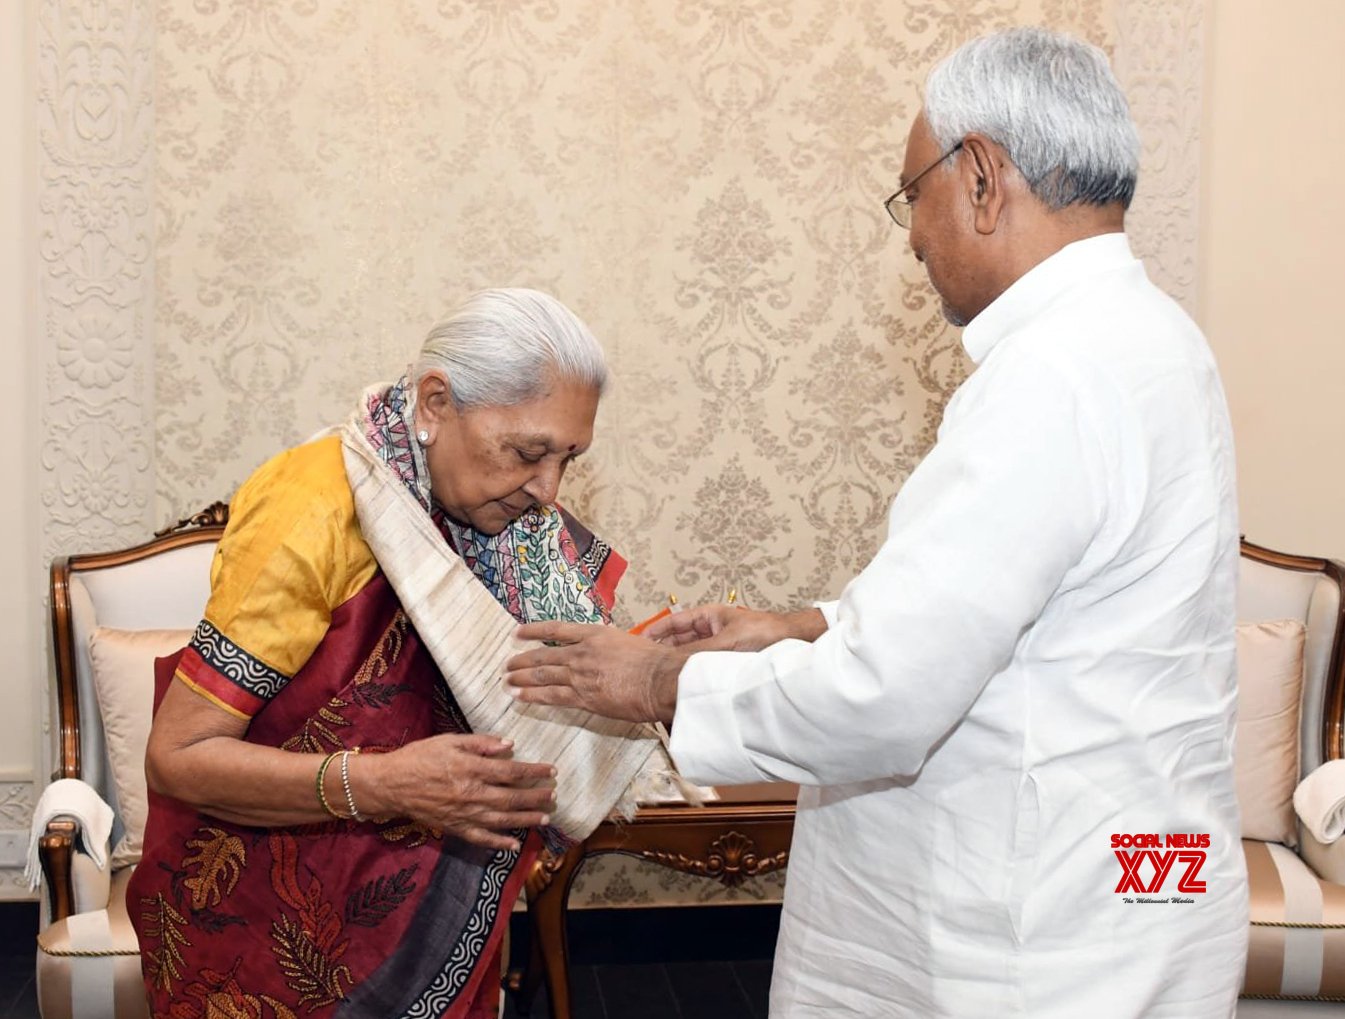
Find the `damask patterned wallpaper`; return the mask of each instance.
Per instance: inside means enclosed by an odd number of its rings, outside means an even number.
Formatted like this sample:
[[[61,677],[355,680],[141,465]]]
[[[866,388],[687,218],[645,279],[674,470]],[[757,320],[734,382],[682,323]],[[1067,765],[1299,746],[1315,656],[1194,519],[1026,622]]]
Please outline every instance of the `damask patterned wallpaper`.
[[[969,370],[958,341],[880,201],[897,186],[905,136],[927,69],[969,36],[1011,24],[1044,23],[1083,35],[1111,52],[1140,122],[1146,149],[1131,233],[1159,283],[1194,307],[1203,0],[312,0],[40,0],[38,73],[44,353],[43,556],[126,544],[230,492],[265,457],[344,417],[361,387],[401,372],[433,320],[482,285],[530,285],[556,293],[586,319],[607,348],[615,376],[590,454],[576,465],[561,498],[631,559],[623,594],[627,619],[654,611],[670,591],[693,603],[736,589],[746,604],[776,608],[834,595],[876,549],[889,500],[932,442],[945,399]]]
[[[736,589],[749,605],[780,607],[834,594],[875,549],[891,496],[931,443],[944,400],[968,369],[958,341],[880,201],[896,186],[906,129],[919,106],[918,86],[931,64],[969,36],[1011,23],[1048,22],[1115,49],[1117,3],[1094,1],[842,3],[837,0],[685,0],[477,3],[424,0],[218,4],[163,0],[157,10],[155,113],[156,204],[155,478],[158,518],[167,520],[229,493],[262,459],[344,416],[360,387],[400,373],[434,319],[481,285],[531,285],[554,292],[585,317],[610,352],[615,378],[592,450],[561,496],[632,560],[624,602],[638,619],[672,591],[691,603]]]

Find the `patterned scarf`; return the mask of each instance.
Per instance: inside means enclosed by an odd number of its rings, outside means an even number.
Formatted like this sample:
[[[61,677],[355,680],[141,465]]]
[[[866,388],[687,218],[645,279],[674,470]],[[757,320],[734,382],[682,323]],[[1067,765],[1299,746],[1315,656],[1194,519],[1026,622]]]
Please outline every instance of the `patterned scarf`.
[[[610,623],[613,588],[626,563],[561,507],[552,505],[530,509],[496,535],[488,535],[452,520],[432,496],[424,451],[413,436],[414,400],[406,375],[389,388],[376,387],[363,394],[364,437],[430,516],[447,541],[496,600],[519,622],[559,619],[584,623]],[[597,580],[612,571],[616,576],[600,586]]]
[[[472,730],[513,740],[517,759],[553,763],[559,775],[552,832],[560,842],[583,839],[614,810],[629,818],[638,803],[686,796],[698,803],[699,791],[681,782],[666,751],[659,726],[613,721],[577,709],[518,704],[501,681],[507,659],[535,645],[516,638],[517,621],[540,618],[596,623],[609,618],[616,582],[626,563],[563,511],[547,505],[524,515],[496,536],[483,535],[448,519],[430,496],[427,465],[413,437],[414,403],[406,381],[368,391],[342,431],[343,454],[361,531]]]

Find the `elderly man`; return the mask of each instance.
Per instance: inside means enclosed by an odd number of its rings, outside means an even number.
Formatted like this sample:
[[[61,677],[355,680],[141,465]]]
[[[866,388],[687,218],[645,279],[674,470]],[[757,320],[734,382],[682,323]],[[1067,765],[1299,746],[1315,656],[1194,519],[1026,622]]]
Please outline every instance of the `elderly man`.
[[[525,626],[523,636],[562,642],[514,658],[508,678],[520,699],[671,723],[675,762],[698,783],[787,780],[802,784],[771,998],[774,1017],[1130,1017],[1199,1019],[1233,1014],[1246,949],[1247,903],[1232,771],[1236,526],[1232,437],[1215,363],[1196,325],[1146,278],[1123,233],[1123,217],[1134,191],[1139,143],[1123,95],[1098,49],[1042,30],[1018,29],[968,42],[929,75],[923,109],[910,129],[901,189],[887,201],[978,367],[948,404],[937,443],[894,499],[886,542],[837,602],[784,616],[711,606],[675,616],[648,640],[565,623]]]

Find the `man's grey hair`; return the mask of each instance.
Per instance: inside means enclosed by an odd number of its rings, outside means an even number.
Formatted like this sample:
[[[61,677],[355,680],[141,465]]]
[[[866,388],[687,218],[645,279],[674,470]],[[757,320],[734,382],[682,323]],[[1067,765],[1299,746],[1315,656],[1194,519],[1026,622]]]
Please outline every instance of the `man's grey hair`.
[[[415,381],[436,368],[447,374],[455,407],[508,406],[524,403],[543,395],[552,379],[560,378],[587,386],[601,394],[607,382],[607,368],[602,348],[584,323],[557,299],[527,288],[498,288],[476,292],[458,310],[432,328],[411,371]]]
[[[1136,188],[1140,143],[1125,97],[1102,50],[1077,39],[1040,28],[1015,28],[969,41],[940,63],[927,78],[924,108],[926,119],[941,150],[950,149],[971,132],[981,133],[1003,147],[1038,199],[1054,210],[1074,204],[1107,205],[1118,201],[1128,209]]]

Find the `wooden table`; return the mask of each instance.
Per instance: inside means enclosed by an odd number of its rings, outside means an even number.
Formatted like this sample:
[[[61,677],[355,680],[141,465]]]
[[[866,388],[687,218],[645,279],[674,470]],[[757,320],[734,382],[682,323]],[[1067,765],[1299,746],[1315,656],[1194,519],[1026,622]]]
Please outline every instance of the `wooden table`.
[[[511,971],[505,983],[520,1013],[527,1013],[542,979],[546,980],[551,1019],[571,1019],[566,918],[568,898],[573,877],[585,857],[602,853],[622,853],[687,873],[713,878],[730,887],[786,866],[792,833],[797,787],[784,783],[718,788],[720,798],[700,808],[684,804],[642,807],[631,821],[611,820],[602,823],[587,839],[557,858],[544,851],[527,882],[527,900],[531,934],[526,968]]]

